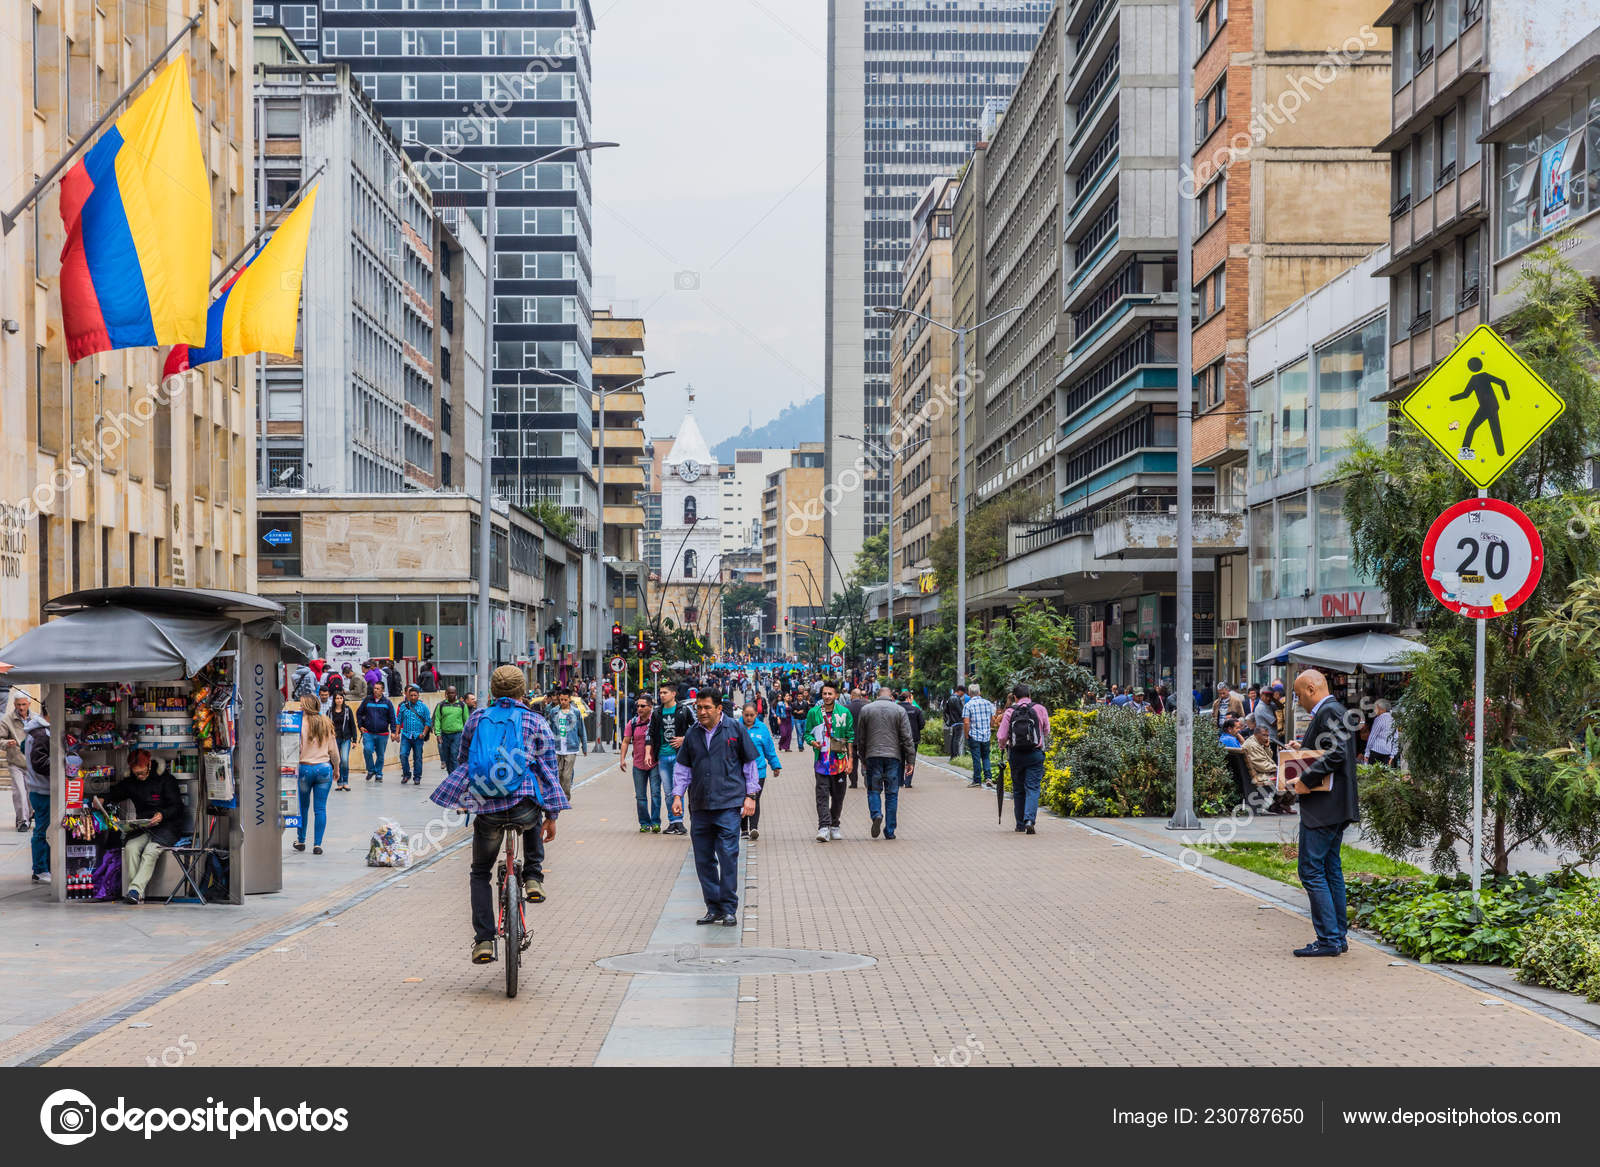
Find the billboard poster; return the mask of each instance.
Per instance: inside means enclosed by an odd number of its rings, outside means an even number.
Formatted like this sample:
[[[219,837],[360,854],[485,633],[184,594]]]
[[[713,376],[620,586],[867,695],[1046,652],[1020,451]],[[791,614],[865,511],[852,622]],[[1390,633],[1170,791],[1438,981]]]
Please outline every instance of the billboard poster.
[[[368,624],[329,624],[326,658],[330,664],[336,668],[347,662],[358,667],[371,657],[368,651]]]
[[[1549,232],[1569,220],[1573,214],[1571,181],[1574,164],[1581,149],[1581,134],[1573,134],[1542,153],[1539,165],[1540,217],[1541,232]]]

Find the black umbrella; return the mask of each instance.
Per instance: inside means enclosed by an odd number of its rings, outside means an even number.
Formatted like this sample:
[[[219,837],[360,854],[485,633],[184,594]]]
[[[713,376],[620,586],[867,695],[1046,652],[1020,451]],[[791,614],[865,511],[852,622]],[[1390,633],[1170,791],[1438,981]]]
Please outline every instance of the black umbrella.
[[[997,808],[997,825],[1003,822],[1005,795],[1005,790],[1007,775],[1007,753],[1002,749],[998,769],[996,773]]]

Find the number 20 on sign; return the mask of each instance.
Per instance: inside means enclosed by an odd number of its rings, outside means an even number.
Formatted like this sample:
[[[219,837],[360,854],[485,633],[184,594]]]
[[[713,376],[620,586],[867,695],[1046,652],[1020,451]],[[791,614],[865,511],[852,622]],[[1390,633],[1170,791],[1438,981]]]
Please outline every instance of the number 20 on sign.
[[[1513,504],[1496,499],[1482,497],[1465,499],[1444,511],[1431,525],[1423,545],[1422,564],[1426,582],[1440,604],[1468,618],[1486,619],[1505,614],[1523,604],[1537,587],[1543,568],[1543,542],[1529,517]]]

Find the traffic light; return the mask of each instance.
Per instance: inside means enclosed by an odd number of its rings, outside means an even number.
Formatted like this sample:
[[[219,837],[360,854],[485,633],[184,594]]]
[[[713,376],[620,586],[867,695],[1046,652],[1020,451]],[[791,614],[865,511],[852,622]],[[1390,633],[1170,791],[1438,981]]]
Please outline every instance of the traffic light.
[[[435,654],[435,638],[433,634],[429,633],[423,633],[421,639],[421,659],[426,662],[434,660]]]
[[[620,621],[615,621],[612,627],[612,649],[614,653],[621,653],[626,651],[627,641]]]
[[[648,647],[647,635],[644,629],[640,628],[637,634],[637,654],[641,657],[647,655]]]

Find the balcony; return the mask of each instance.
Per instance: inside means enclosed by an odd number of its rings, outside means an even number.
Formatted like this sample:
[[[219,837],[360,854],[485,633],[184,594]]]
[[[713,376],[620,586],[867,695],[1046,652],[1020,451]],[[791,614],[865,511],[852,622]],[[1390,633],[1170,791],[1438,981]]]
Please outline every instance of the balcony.
[[[606,484],[608,491],[614,486],[621,488],[628,487],[643,489],[646,483],[646,473],[644,468],[634,463],[626,463],[615,461],[609,456],[612,452],[608,444],[606,468]]]
[[[607,504],[604,513],[604,522],[608,528],[635,528],[642,529],[645,522],[644,507],[635,505]]]
[[[642,417],[645,410],[645,399],[643,393],[638,391],[608,392],[605,396],[605,408],[608,426],[626,424],[633,419]]]
[[[1108,508],[1096,516],[1097,523],[1094,529],[1094,551],[1097,559],[1171,559],[1177,554],[1177,514],[1165,509]],[[1198,507],[1193,510],[1193,550],[1198,557],[1210,557],[1247,551],[1245,517],[1243,511],[1222,511]]]
[[[1404,196],[1391,210],[1391,260],[1375,274],[1382,276],[1396,274],[1410,265],[1426,250],[1434,250],[1443,242],[1474,231],[1486,220],[1487,212],[1483,199],[1484,163],[1479,160],[1457,175],[1453,170],[1438,180],[1432,190],[1418,191],[1414,196]]]
[[[636,427],[617,429],[608,428],[605,432],[605,446],[607,453],[607,465],[611,464],[614,450],[638,457],[644,454],[644,434]],[[600,435],[598,429],[591,432],[591,447],[598,451],[600,440]]]
[[[1482,4],[1473,5],[1470,1],[1461,5],[1464,21],[1471,21],[1452,42],[1427,61],[1418,63],[1412,77],[1395,91],[1392,108],[1392,134],[1375,147],[1381,151],[1392,151],[1403,145],[1410,135],[1409,125],[1419,118],[1436,116],[1479,83],[1484,74],[1484,47],[1485,23],[1481,18]]]
[[[595,355],[592,359],[592,371],[595,378],[604,377],[635,378],[643,376],[645,372],[643,356],[617,356]]]

